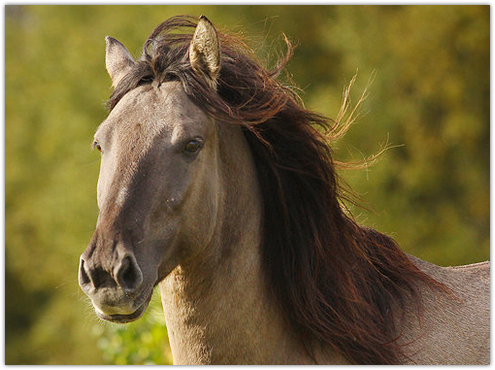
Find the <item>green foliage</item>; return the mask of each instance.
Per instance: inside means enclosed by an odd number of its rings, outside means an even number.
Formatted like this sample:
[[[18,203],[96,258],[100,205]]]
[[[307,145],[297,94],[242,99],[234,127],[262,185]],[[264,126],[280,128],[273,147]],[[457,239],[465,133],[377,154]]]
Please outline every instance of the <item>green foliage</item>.
[[[489,259],[489,182],[490,10],[488,6],[6,6],[5,11],[5,319],[5,360],[7,364],[49,364],[168,363],[172,360],[157,294],[150,312],[134,324],[121,327],[100,322],[77,285],[78,258],[90,239],[98,211],[95,198],[100,156],[90,150],[93,132],[106,115],[104,103],[111,91],[104,64],[106,34],[120,39],[136,57],[146,38],[161,21],[175,14],[207,15],[219,28],[242,34],[269,66],[284,50],[282,32],[299,45],[284,77],[302,88],[306,106],[334,118],[340,108],[342,88],[359,69],[353,100],[361,94],[373,71],[377,71],[360,119],[334,148],[338,160],[357,160],[376,153],[384,141],[405,145],[385,153],[373,168],[341,174],[375,212],[353,209],[360,222],[392,235],[406,251],[441,265],[469,263]]]

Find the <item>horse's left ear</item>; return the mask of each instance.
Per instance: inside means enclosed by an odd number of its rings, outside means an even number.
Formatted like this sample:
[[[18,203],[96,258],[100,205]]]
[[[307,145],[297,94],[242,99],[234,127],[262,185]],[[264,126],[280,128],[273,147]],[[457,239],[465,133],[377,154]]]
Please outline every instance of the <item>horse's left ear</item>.
[[[193,70],[205,79],[205,80],[211,87],[216,88],[217,84],[217,80],[220,70],[220,46],[217,33],[213,25],[205,16],[201,16],[199,20],[189,48],[189,59]]]
[[[134,67],[135,63],[132,57],[123,44],[122,44],[117,40],[111,37],[106,36],[106,67],[109,74],[112,80],[113,87],[116,87],[120,80]]]

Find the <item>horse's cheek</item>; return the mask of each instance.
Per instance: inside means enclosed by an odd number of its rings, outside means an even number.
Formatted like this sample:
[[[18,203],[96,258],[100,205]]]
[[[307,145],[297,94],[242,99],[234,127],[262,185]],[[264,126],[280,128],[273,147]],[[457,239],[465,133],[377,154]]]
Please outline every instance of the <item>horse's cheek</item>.
[[[193,253],[199,251],[198,249],[207,246],[211,240],[215,231],[217,224],[218,204],[218,200],[217,184],[213,181],[202,181],[203,186],[193,189],[194,196],[190,197],[188,204],[184,209],[184,219],[186,227],[184,229],[185,235],[183,235],[187,244],[191,248]]]

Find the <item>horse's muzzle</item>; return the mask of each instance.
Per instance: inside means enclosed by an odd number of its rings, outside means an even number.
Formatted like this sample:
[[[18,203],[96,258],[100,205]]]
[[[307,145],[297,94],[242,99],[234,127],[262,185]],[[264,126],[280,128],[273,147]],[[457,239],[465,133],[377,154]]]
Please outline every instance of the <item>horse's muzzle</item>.
[[[151,297],[151,292],[143,292],[142,288],[143,282],[143,274],[135,258],[132,254],[126,253],[123,257],[112,263],[113,268],[108,267],[104,268],[101,263],[97,263],[91,257],[81,256],[79,270],[79,284],[81,288],[88,296],[91,300],[99,317],[106,320],[116,322],[129,322],[137,319],[143,314],[148,304]]]

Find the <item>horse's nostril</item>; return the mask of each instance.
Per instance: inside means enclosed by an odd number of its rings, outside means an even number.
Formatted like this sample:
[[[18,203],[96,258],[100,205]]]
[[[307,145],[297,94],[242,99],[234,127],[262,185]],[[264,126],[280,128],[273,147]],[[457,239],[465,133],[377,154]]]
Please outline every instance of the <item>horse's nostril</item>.
[[[92,282],[86,271],[86,267],[85,266],[84,261],[81,257],[79,269],[79,279],[80,285],[86,285]]]
[[[91,266],[91,264],[81,258],[79,269],[79,283],[81,287],[86,292],[92,291],[93,289],[97,290],[101,288],[113,288],[117,286],[117,284],[109,273],[100,266]]]
[[[127,255],[122,261],[119,267],[117,274],[117,283],[123,288],[129,290],[135,290],[142,284],[143,280],[142,273],[134,257]]]

